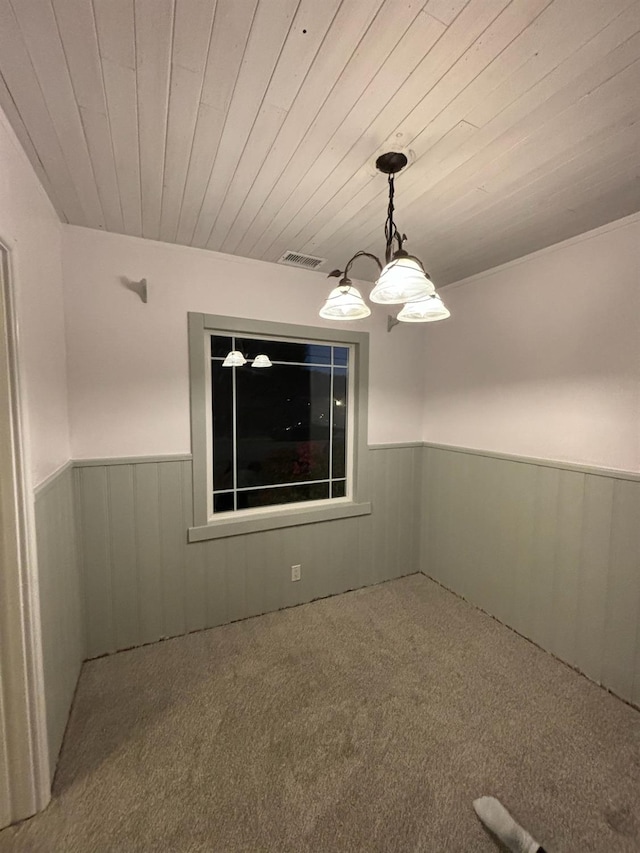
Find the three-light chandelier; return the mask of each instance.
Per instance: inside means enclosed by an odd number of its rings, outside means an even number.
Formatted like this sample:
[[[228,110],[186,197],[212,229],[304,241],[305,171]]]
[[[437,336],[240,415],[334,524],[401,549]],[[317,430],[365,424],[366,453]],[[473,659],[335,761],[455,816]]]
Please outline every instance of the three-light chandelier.
[[[380,274],[369,297],[372,302],[389,305],[404,304],[396,319],[401,322],[428,322],[447,318],[451,315],[444,305],[422,263],[417,257],[408,254],[403,247],[407,235],[399,232],[394,222],[394,176],[407,165],[407,156],[398,152],[387,152],[376,159],[376,168],[388,176],[389,196],[387,219],[385,225],[385,264],[384,269],[377,256],[360,250],[348,261],[344,271],[334,269],[327,277],[341,277],[338,286],[332,290],[320,312],[320,317],[330,320],[349,321],[369,317],[372,311],[364,301],[358,289],[354,287],[349,276],[350,269],[355,260],[361,257],[368,257],[377,264]],[[394,252],[394,242],[397,246]]]

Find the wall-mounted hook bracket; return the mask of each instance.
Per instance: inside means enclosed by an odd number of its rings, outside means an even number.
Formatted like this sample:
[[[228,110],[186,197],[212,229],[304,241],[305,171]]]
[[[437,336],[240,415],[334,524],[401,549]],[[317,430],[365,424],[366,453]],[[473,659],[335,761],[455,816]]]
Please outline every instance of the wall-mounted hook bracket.
[[[387,322],[387,332],[391,332],[394,326],[399,325],[400,321],[395,317],[391,315],[388,315]]]
[[[144,278],[139,281],[131,281],[127,279],[122,279],[122,280],[126,287],[138,295],[143,303],[148,303],[148,287],[146,278]]]

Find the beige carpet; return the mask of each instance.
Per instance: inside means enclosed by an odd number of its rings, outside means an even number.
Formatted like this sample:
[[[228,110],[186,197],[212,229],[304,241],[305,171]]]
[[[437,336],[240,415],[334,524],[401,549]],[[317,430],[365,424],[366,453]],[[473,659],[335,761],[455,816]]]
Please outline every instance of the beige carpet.
[[[85,665],[57,773],[53,802],[43,814],[0,833],[0,851],[67,853],[78,851],[285,851],[325,853],[363,851],[495,851],[499,849],[477,821],[470,802],[485,792],[498,796],[551,852],[640,850],[640,714],[420,574],[364,590],[93,661]]]

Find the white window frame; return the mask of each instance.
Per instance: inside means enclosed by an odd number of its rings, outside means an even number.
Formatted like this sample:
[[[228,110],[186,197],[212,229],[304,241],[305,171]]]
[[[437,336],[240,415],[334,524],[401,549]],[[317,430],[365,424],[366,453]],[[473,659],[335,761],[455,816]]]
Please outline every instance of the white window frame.
[[[317,506],[333,505],[337,501],[352,502],[354,430],[355,421],[354,414],[355,392],[352,367],[355,357],[355,345],[339,343],[340,347],[349,351],[347,370],[348,383],[347,390],[347,440],[345,466],[345,476],[346,484],[345,497],[296,502],[285,504],[236,510],[232,510],[226,513],[226,518],[232,518],[231,513],[239,512],[256,515],[286,506],[297,506],[301,504]],[[211,371],[213,359],[210,355],[210,341],[214,335],[229,336],[227,331],[206,329],[205,334],[205,351],[209,354],[206,358],[205,375],[207,442],[207,505],[208,523],[219,519],[224,513],[215,513],[213,507],[213,494],[214,490],[212,457],[213,453],[212,440],[213,428],[211,388]],[[334,341],[312,339],[288,338],[291,342],[312,344],[330,347],[339,345]],[[269,335],[245,334],[241,336],[243,340],[252,340],[282,342],[284,339]],[[279,484],[272,484],[276,488],[294,484]],[[231,370],[252,368],[246,365],[242,368],[228,368]],[[231,337],[240,337],[232,333]],[[317,365],[323,367],[329,367],[329,365]]]
[[[190,542],[362,515],[372,512],[368,498],[367,446],[368,370],[368,333],[320,328],[213,315],[189,313],[189,343],[194,523],[187,534]],[[349,388],[347,480],[347,495],[342,497],[217,513],[212,512],[213,473],[212,468],[211,391],[211,360],[210,339],[212,334],[283,341],[318,343],[349,348]]]

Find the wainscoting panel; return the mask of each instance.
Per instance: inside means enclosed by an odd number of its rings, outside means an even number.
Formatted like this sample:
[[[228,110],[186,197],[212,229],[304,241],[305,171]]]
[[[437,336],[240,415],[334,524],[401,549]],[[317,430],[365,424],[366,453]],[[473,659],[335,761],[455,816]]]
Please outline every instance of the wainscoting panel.
[[[630,702],[640,706],[640,478],[633,475],[482,454],[462,450],[428,446],[423,449],[421,557],[422,571]]]
[[[81,572],[77,553],[72,468],[68,466],[48,481],[36,491],[35,510],[44,673],[48,738],[51,773],[54,773],[81,665],[85,657],[85,634]]]
[[[274,610],[419,571],[419,505],[422,446],[409,446],[369,449],[372,514],[187,544],[187,529],[192,523],[192,464],[190,460],[130,460],[77,462],[75,471],[81,546],[85,579],[87,642],[89,658]],[[302,565],[300,582],[290,582],[292,564]]]

